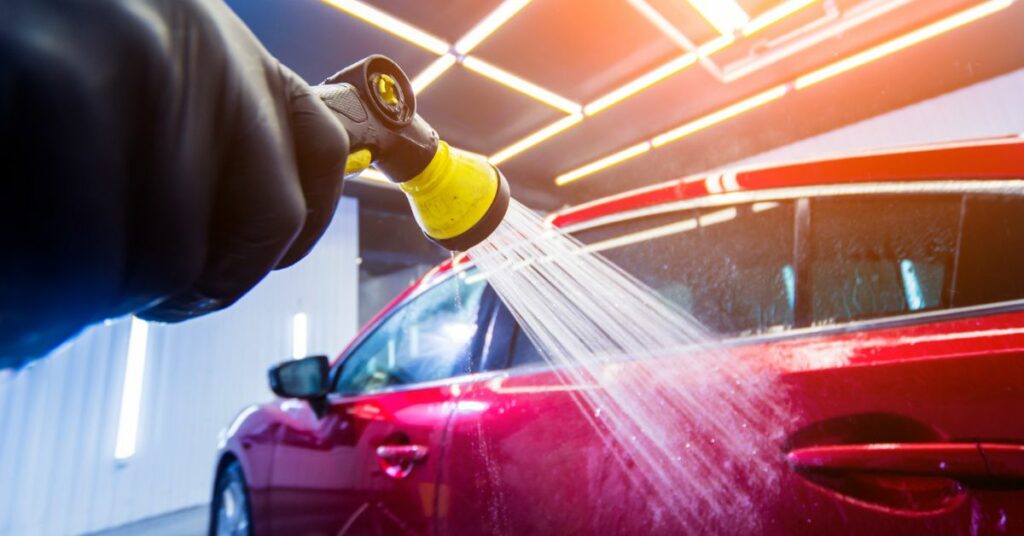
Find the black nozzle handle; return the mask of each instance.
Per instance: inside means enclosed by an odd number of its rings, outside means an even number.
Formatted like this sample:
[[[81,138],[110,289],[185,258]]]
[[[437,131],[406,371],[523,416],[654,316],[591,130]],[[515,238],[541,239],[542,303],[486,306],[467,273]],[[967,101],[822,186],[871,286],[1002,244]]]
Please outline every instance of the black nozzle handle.
[[[351,150],[369,149],[376,167],[397,183],[412,179],[425,169],[437,151],[438,135],[415,111],[415,98],[408,77],[391,59],[375,54],[338,72],[313,89],[341,122],[349,135]],[[396,82],[397,105],[385,102],[373,86],[382,74],[389,76]]]

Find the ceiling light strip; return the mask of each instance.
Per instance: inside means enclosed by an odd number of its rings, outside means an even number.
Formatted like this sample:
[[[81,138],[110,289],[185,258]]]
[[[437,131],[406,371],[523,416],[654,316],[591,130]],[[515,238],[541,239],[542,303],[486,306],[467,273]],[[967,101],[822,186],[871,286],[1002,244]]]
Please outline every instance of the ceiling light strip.
[[[455,56],[451,54],[445,54],[434,61],[414,78],[411,82],[414,94],[419,94],[457,62]]]
[[[768,103],[785,95],[788,91],[788,85],[781,85],[680,126],[654,137],[650,140],[585,165],[560,175],[555,179],[555,183],[560,186],[570,183],[644,153],[651,149],[673,142],[716,124]]]
[[[695,63],[697,55],[691,52],[678,57],[663,65],[604,95],[585,105],[583,111],[588,116],[592,116],[624,99],[639,92],[652,85],[661,81]]]
[[[798,78],[793,85],[794,89],[802,89],[865,64],[871,61],[921,42],[1009,7],[1016,0],[991,0],[980,4],[864,52],[860,53]],[[789,84],[778,86],[755,96],[668,131],[632,148],[648,144],[648,149],[665,145],[780,98],[789,92]],[[554,180],[559,187],[648,151],[644,150],[623,158],[615,158],[627,151],[622,151],[562,174]]]
[[[667,37],[685,51],[697,53],[699,62],[712,75],[721,80],[722,72],[714,62],[709,59],[710,55],[724,48],[733,42],[732,35],[720,36],[699,47],[687,37],[671,22],[645,0],[627,0],[631,6]]]
[[[919,43],[997,12],[1008,7],[1013,4],[1014,0],[990,0],[929,25],[870,49],[846,58],[818,70],[802,76],[796,79],[795,84],[796,89],[802,89]]]
[[[363,21],[438,55],[444,55],[451,47],[449,43],[368,4],[357,0],[321,0]]]
[[[694,7],[701,15],[707,21],[722,35],[731,35],[750,22],[750,16],[733,0],[688,0],[690,5]]]
[[[646,141],[641,143],[627,148],[558,176],[555,181],[557,185],[562,186],[569,183],[601,170],[618,164],[647,152],[653,147],[649,141]]]
[[[419,93],[445,73],[452,65],[458,61],[457,55],[461,57],[470,52],[525,7],[532,0],[506,0],[489,14],[457,41],[450,52],[437,60],[429,66],[412,81],[414,92]]]
[[[497,165],[563,131],[580,122],[584,117],[580,114],[571,114],[529,135],[507,147],[497,152],[488,159],[492,164]]]
[[[876,0],[862,5],[858,5],[840,15],[827,14],[826,18],[840,17],[837,22],[797,40],[770,51],[754,59],[746,60],[738,67],[728,67],[724,74],[723,82],[732,82],[776,63],[784,59],[852,29],[907,5],[914,0]]]
[[[668,131],[651,139],[652,147],[659,147],[678,140],[751,110],[778,99],[785,95],[788,91],[788,85],[780,85],[754,96],[704,116]]]
[[[763,29],[778,22],[818,1],[819,0],[789,0],[770,9],[761,15],[753,19],[742,28],[742,32],[744,36],[750,36]]]
[[[356,177],[359,179],[365,181],[384,184],[391,186],[396,186],[385,174],[374,168],[367,168]]]
[[[484,40],[498,29],[527,5],[532,0],[506,0],[483,19],[454,44],[454,51],[461,55],[468,54]]]
[[[541,102],[570,114],[576,114],[581,112],[581,105],[534,84],[475,57],[467,56],[462,62],[465,67],[497,82]]]

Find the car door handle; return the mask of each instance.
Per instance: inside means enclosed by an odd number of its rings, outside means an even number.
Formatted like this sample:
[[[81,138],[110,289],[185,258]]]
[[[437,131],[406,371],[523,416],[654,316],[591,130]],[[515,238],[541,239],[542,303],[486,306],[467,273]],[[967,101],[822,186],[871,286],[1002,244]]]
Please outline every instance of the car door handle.
[[[403,444],[401,445],[381,445],[377,447],[376,453],[380,467],[388,477],[399,479],[405,478],[412,471],[414,464],[424,461],[428,453],[428,447],[421,445],[413,445]]]
[[[1006,478],[1015,479],[1024,478],[1024,446],[1009,444],[973,443],[881,443],[809,447],[791,450],[786,456],[788,462],[795,470],[803,472],[868,472],[969,479]]]
[[[426,458],[428,451],[427,446],[417,445],[382,445],[376,448],[377,456],[383,459],[394,462],[408,461],[413,462],[419,462]]]

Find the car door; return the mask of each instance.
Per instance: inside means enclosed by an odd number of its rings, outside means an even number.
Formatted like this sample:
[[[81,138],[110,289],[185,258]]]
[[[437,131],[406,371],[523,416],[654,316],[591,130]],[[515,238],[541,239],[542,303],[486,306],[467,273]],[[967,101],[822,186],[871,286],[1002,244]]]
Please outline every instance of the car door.
[[[271,512],[275,534],[424,534],[431,532],[435,508],[441,498],[436,486],[443,436],[458,391],[447,383],[451,377],[467,373],[474,350],[483,283],[466,283],[462,277],[451,277],[398,306],[358,343],[333,371],[334,391],[317,411],[302,403],[295,403],[279,435],[272,475]]]
[[[995,194],[980,187],[973,194],[922,193],[919,186],[895,196],[864,195],[760,202],[741,206],[718,224],[668,236],[649,231],[682,218],[694,218],[728,209],[706,208],[649,218],[581,237],[590,244],[613,237],[624,246],[604,253],[729,340],[733,357],[769,367],[777,373],[788,402],[775,450],[760,453],[773,469],[772,487],[736,517],[706,513],[708,531],[727,534],[749,526],[764,534],[1008,534],[1024,531],[1024,448],[1024,287],[1024,203],[1018,195]],[[475,531],[492,534],[553,533],[625,534],[678,532],[652,502],[654,496],[628,460],[619,459],[602,431],[600,414],[581,410],[579,393],[590,386],[562,384],[558,373],[540,364],[526,337],[514,334],[487,351],[511,355],[510,370],[466,387],[463,401],[478,401],[487,411],[455,417],[443,476],[452,489],[452,503],[465,505],[440,521],[447,534]],[[665,378],[675,373],[670,359],[661,365]],[[628,243],[630,234],[660,237]],[[743,460],[721,459],[722,468]]]
[[[453,509],[438,520],[443,534],[677,534],[684,531],[655,499],[642,471],[608,434],[607,420],[618,417],[587,404],[592,386],[564,382],[558,371],[550,369],[537,349],[505,309],[497,311],[490,341],[483,357],[484,366],[495,370],[494,376],[465,385],[461,404],[476,403],[486,410],[454,417],[442,480],[451,487]],[[585,238],[597,250],[603,244],[640,244],[615,259],[650,260],[645,274],[634,270],[668,298],[692,311],[700,311],[704,322],[722,331],[778,329],[792,325],[791,278],[792,272],[793,215],[791,202],[735,208],[719,208],[707,211],[684,210],[666,218],[649,219]],[[728,274],[737,284],[730,287],[692,279],[696,274]],[[741,240],[724,241],[718,230],[730,226]],[[677,237],[692,230],[685,243],[672,243],[671,237]],[[742,229],[760,229],[765,232],[747,236],[737,232]],[[727,267],[713,261],[714,256],[733,259]],[[674,254],[686,250],[688,265]],[[645,240],[654,234],[666,237],[659,241]],[[693,225],[680,225],[680,220],[691,220]],[[637,267],[619,261],[627,270]],[[730,533],[723,526],[716,533]]]
[[[802,337],[746,349],[775,362],[790,393],[792,417],[783,446],[790,471],[782,472],[781,486],[790,492],[777,502],[776,521],[780,531],[826,533],[839,527],[850,533],[1008,534],[1024,532],[1024,472],[1024,424],[1019,417],[1024,409],[1024,284],[1021,280],[1024,252],[1024,202],[1016,188],[1002,193],[964,183],[967,194],[924,193],[823,197],[803,202],[807,223],[799,267],[797,323],[808,327]]]

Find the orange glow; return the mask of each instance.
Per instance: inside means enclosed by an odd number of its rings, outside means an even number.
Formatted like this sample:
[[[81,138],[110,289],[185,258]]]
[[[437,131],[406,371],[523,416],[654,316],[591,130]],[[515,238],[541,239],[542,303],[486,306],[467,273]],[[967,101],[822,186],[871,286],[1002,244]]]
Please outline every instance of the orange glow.
[[[529,135],[507,147],[497,152],[488,159],[492,164],[497,165],[563,131],[580,122],[584,118],[579,114],[571,114]]]
[[[654,147],[659,147],[687,136],[758,107],[782,97],[789,91],[786,85],[780,85],[757,95],[692,121],[654,137],[651,142]]]
[[[654,84],[659,82],[693,64],[696,60],[696,55],[692,53],[686,53],[622,86],[596,99],[584,107],[584,113],[590,117],[626,98],[639,92]]]
[[[451,46],[446,42],[416,27],[411,25],[359,0],[321,0],[351,15],[407,41],[438,55],[445,54]]]
[[[771,9],[747,23],[742,29],[742,32],[745,36],[749,36],[791,15],[816,2],[818,0],[789,0]]]
[[[506,0],[456,42],[454,49],[458,54],[463,55],[467,54],[526,6],[532,0]]]
[[[618,164],[651,150],[651,143],[646,141],[645,142],[635,145],[575,169],[558,176],[554,181],[559,187],[601,170]]]
[[[463,61],[465,67],[497,82],[541,102],[570,114],[578,113],[582,110],[579,104],[538,86],[477,58],[466,56]]]
[[[1014,0],[990,0],[932,24],[926,26],[868,50],[851,56],[818,70],[797,78],[795,85],[796,89],[802,89],[896,52],[994,13],[1010,6]]]
[[[747,24],[750,20],[748,14],[733,0],[687,0],[721,35],[730,35]]]
[[[417,94],[421,92],[438,78],[445,72],[455,63],[456,59],[452,54],[445,54],[437,59],[433,62],[411,81],[413,91]]]

